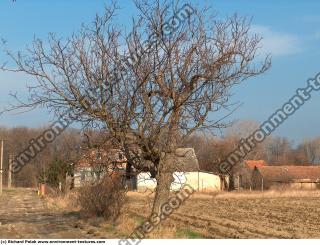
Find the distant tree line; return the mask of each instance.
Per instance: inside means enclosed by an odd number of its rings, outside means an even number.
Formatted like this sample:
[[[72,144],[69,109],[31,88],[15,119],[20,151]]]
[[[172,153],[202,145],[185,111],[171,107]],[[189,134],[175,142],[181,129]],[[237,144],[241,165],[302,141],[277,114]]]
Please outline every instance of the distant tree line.
[[[94,148],[102,144],[101,139],[107,138],[105,136],[101,137],[103,132],[97,132],[93,130],[80,133],[80,130],[74,129],[68,129],[42,152],[18,173],[14,175],[13,182],[14,186],[35,186],[40,182],[44,182],[48,183],[52,186],[57,187],[60,182],[64,182],[66,174],[73,170],[69,167],[76,162],[87,148]],[[320,163],[320,137],[305,140],[298,145],[294,145],[292,141],[284,137],[275,136],[271,136],[259,145],[245,158],[253,160],[264,160],[270,165],[307,165]],[[227,130],[223,136],[219,137],[211,135],[198,133],[190,136],[186,143],[185,147],[194,147],[201,169],[205,171],[213,171],[219,162],[225,159],[228,154],[236,147],[240,140],[255,129],[259,125],[255,122],[251,121],[240,121]],[[4,184],[6,184],[8,169],[9,154],[17,154],[27,147],[31,139],[35,138],[43,132],[46,128],[34,128],[20,127],[12,128],[0,127],[0,138],[6,139],[5,145],[4,172]]]
[[[66,174],[70,169],[70,164],[75,161],[81,145],[81,139],[79,131],[75,129],[67,129],[64,133],[57,138],[52,144],[50,144],[29,163],[23,167],[21,171],[13,175],[13,185],[19,187],[35,187],[40,182],[45,182],[50,184],[53,186],[58,186],[59,182],[63,182]],[[20,127],[12,128],[0,127],[0,139],[5,139],[4,150],[4,184],[6,186],[9,167],[9,155],[13,155],[17,156],[21,152],[29,145],[31,140],[39,136],[47,128],[34,128]]]
[[[275,136],[271,135],[251,152],[250,152],[246,158],[248,160],[265,160],[270,165],[305,165],[320,164],[320,136],[312,139],[306,139],[297,145],[292,141],[285,137]],[[246,120],[244,121],[240,121],[236,123],[221,137],[205,134],[198,134],[192,135],[186,145],[195,149],[201,169],[208,171],[215,170],[219,162],[225,160],[228,154],[234,150],[239,143],[241,139],[245,137],[259,127],[257,122]]]

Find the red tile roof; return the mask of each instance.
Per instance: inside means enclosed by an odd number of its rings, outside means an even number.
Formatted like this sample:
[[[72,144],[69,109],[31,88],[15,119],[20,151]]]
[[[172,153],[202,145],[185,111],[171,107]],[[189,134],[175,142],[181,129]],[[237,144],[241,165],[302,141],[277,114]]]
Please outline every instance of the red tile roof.
[[[86,151],[75,165],[76,168],[79,169],[89,167],[94,167],[103,165],[107,165],[111,163],[118,164],[122,164],[127,162],[127,160],[124,155],[120,150],[116,149],[109,149],[108,151],[104,150],[95,149],[91,149]]]
[[[261,166],[256,168],[260,173],[265,180],[273,182],[292,182],[300,180],[315,182],[319,180],[320,180],[320,166]]]
[[[265,161],[263,160],[246,160],[244,161],[247,166],[248,167],[254,169],[252,168],[265,166],[267,165]]]

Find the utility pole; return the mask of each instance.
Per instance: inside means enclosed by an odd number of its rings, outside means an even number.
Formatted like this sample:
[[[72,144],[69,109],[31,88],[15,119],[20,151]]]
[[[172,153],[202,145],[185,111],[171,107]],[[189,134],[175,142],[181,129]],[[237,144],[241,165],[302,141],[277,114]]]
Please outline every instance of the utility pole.
[[[0,165],[0,195],[2,195],[2,188],[3,190],[2,183],[3,185],[2,181],[3,177],[2,179],[3,171],[3,165],[4,149],[4,140],[1,140],[1,147],[0,158],[1,156]]]
[[[12,186],[12,165],[14,157],[13,153],[12,155],[9,155],[9,164],[8,179],[8,188],[11,188]]]

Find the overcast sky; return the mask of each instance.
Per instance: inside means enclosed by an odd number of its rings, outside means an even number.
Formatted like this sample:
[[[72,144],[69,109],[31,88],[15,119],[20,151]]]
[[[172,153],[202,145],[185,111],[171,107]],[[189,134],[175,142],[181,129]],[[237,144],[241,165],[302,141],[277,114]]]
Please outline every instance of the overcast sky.
[[[264,38],[261,53],[272,53],[272,67],[268,72],[256,78],[251,79],[240,85],[233,90],[233,101],[239,101],[244,104],[234,113],[230,119],[251,119],[260,122],[264,121],[278,108],[292,96],[298,87],[305,87],[307,79],[315,76],[320,70],[320,44],[320,1],[269,1],[229,0],[209,1],[216,12],[222,17],[236,13],[245,16],[252,17],[252,31],[261,34]],[[18,0],[14,3],[10,0],[0,0],[0,38],[5,39],[12,50],[21,50],[28,44],[30,44],[34,36],[45,38],[50,31],[62,37],[66,37],[78,30],[81,24],[91,22],[96,12],[102,12],[105,1],[99,0]],[[276,135],[285,136],[298,142],[305,138],[320,136],[320,118],[319,114],[320,94],[313,93],[311,99],[276,131]],[[41,126],[50,122],[53,118],[44,110],[38,110],[21,115],[5,114],[0,117],[0,125],[11,126]],[[29,79],[22,75],[7,73],[0,73],[0,109],[10,101],[9,91],[17,91],[23,98],[28,91],[24,88]],[[131,1],[123,0],[119,2],[122,10],[118,16],[119,23],[125,26],[130,22],[130,17],[135,13]],[[3,62],[5,57],[0,53],[0,58]],[[201,3],[201,6],[205,1],[196,1]]]

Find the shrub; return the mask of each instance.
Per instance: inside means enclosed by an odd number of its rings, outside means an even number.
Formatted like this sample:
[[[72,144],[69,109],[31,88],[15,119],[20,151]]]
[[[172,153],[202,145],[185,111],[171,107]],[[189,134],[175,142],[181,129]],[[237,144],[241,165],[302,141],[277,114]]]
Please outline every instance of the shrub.
[[[125,196],[126,192],[122,184],[120,176],[105,176],[98,184],[94,185],[88,185],[81,188],[78,199],[80,206],[82,210],[90,215],[94,215],[99,217],[103,217],[107,220],[112,221],[116,220],[120,214],[121,209],[125,202]]]
[[[59,182],[64,183],[65,183],[65,178],[67,173],[70,174],[71,172],[71,166],[64,161],[57,159],[55,159],[55,160],[51,162],[45,172],[44,172],[40,175],[38,179],[39,183],[45,183],[51,186],[51,187],[58,188],[59,186]]]

